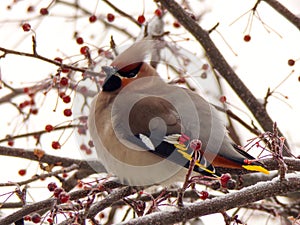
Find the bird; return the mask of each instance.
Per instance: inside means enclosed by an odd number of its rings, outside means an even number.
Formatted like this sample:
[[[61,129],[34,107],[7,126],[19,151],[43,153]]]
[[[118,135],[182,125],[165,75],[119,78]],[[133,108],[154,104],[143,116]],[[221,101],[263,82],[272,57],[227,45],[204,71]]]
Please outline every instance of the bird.
[[[116,176],[122,184],[134,186],[141,186],[157,184],[169,184],[175,181],[183,181],[193,158],[194,160],[193,174],[216,178],[221,176],[215,167],[234,168],[260,172],[270,174],[262,163],[257,160],[232,141],[229,137],[225,126],[214,106],[198,94],[186,88],[166,83],[157,72],[145,59],[154,46],[152,41],[141,41],[135,43],[116,57],[109,66],[101,66],[105,77],[101,90],[92,100],[88,122],[88,128],[96,150],[98,160],[102,163],[108,173]],[[199,143],[197,151],[192,147],[193,143]]]

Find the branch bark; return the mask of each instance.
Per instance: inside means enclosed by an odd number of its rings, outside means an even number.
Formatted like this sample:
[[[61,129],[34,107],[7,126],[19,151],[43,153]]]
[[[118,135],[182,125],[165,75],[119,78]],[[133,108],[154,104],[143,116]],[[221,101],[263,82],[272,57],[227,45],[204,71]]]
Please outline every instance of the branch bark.
[[[255,185],[245,188],[239,191],[227,194],[223,196],[201,202],[195,203],[170,211],[158,212],[125,222],[120,224],[124,225],[157,224],[155,225],[166,224],[172,224],[188,220],[194,218],[206,215],[228,210],[234,208],[243,206],[253,202],[261,200],[270,197],[283,194],[290,192],[297,191],[300,187],[300,176],[293,174],[294,175],[288,174],[284,182],[280,182],[278,178],[273,179],[272,181],[264,182],[260,182]]]
[[[7,225],[19,220],[25,216],[25,215],[29,215],[31,213],[38,211],[42,209],[49,209],[53,207],[56,201],[56,199],[52,198],[54,199],[49,199],[45,200],[32,204],[24,206],[22,209],[15,212],[0,220],[0,225]]]

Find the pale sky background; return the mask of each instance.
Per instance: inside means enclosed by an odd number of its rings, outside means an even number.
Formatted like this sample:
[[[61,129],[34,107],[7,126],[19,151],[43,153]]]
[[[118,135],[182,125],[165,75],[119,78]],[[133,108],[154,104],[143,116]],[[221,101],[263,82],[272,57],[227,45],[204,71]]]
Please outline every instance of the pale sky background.
[[[209,29],[219,22],[218,30],[237,54],[236,57],[224,42],[220,35],[214,32],[210,35],[230,64],[236,68],[236,72],[258,99],[263,99],[268,87],[275,88],[294,68],[295,72],[276,90],[289,98],[284,100],[281,95],[276,95],[279,99],[273,97],[269,98],[268,111],[273,119],[281,129],[291,145],[292,149],[297,150],[296,155],[300,153],[299,129],[300,125],[300,106],[299,101],[300,95],[298,77],[300,73],[300,61],[296,62],[294,67],[287,66],[287,61],[291,58],[295,59],[300,58],[300,32],[266,4],[262,2],[258,9],[259,14],[264,22],[276,31],[268,33],[258,19],[254,17],[251,33],[252,40],[247,43],[243,41],[244,31],[247,24],[249,13],[230,25],[235,20],[253,7],[255,1],[226,0],[211,0],[206,2],[198,1],[190,1],[191,5],[195,2],[195,12],[201,12],[204,8],[211,11],[200,21],[203,28]],[[109,39],[112,33],[117,44],[129,44],[126,37],[111,30],[104,32],[101,23],[89,24],[87,16],[80,18],[75,26],[71,18],[55,17],[50,16],[30,21],[32,28],[37,32],[38,54],[51,58],[74,55],[78,55],[80,48],[72,37],[75,27],[79,28],[85,40],[97,46],[109,45]],[[47,1],[21,1],[13,7],[12,11],[7,11],[5,6],[12,2],[8,0],[2,0],[0,7],[0,46],[20,51],[32,52],[31,33],[25,33],[20,26],[21,22],[33,18],[36,14],[27,14],[26,9],[30,2],[34,4],[40,2],[36,9],[46,5]],[[41,80],[57,70],[55,66],[33,59],[8,55],[0,61],[2,79],[7,82],[12,82],[12,86],[25,86],[31,82]],[[46,124],[50,123],[55,125],[67,119],[60,114],[67,105],[59,103],[56,114],[52,112],[56,101],[54,93],[49,93],[38,116],[34,117],[27,127],[29,131],[42,130]],[[28,167],[28,171],[39,171],[36,163],[17,159],[10,159],[0,156],[0,168],[7,173],[1,173],[0,182],[14,181],[29,178],[28,176],[20,177],[17,173],[19,169]],[[59,137],[60,132],[55,132],[42,139],[42,147],[50,154],[56,154],[71,157],[82,158],[74,137],[64,145],[62,150],[57,151],[51,150],[51,141]],[[1,105],[0,139],[13,131],[15,124],[22,124],[15,107]],[[143,1],[133,0],[114,0],[113,2],[125,11],[137,16],[143,12]],[[114,11],[100,1],[95,14],[105,17],[108,12],[116,14],[115,25],[122,21]],[[225,92],[229,102],[245,110],[237,98],[223,80]],[[197,42],[182,42],[182,46],[198,56],[203,53]],[[295,13],[300,15],[300,0],[287,0],[282,2]],[[152,1],[145,1],[145,18],[150,20],[156,7]],[[59,8],[50,10],[50,15],[69,16],[74,15],[74,11]],[[16,147],[33,148],[33,140],[18,140],[14,143]],[[96,6],[96,1],[80,1],[85,8],[94,11]],[[246,140],[254,136],[241,128],[237,129],[243,133],[242,143],[246,145]],[[138,36],[139,30],[135,25],[127,26],[123,25],[134,35]],[[34,189],[31,193],[34,199],[38,199],[39,192]],[[182,28],[174,31],[188,37]],[[248,117],[242,113],[234,111],[247,121],[249,121]],[[172,17],[168,15],[165,20],[170,23],[174,22]],[[37,101],[44,101],[43,96],[38,96]],[[24,126],[18,133],[22,133],[27,130]],[[7,93],[0,89],[0,97]],[[36,187],[43,186],[46,184],[37,184]],[[90,34],[94,34],[94,38],[90,38]],[[24,98],[20,98],[16,102],[20,102]],[[64,135],[62,139],[66,139],[68,135]],[[172,29],[172,25],[165,28]],[[35,172],[28,172],[29,176]],[[220,223],[224,220],[220,216]],[[198,60],[201,64],[204,60]],[[11,125],[7,124],[11,120]]]

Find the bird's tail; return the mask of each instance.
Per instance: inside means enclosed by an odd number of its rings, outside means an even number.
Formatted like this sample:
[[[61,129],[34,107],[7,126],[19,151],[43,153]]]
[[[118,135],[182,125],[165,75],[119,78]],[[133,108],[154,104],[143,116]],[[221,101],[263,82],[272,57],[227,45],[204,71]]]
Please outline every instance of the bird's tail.
[[[245,157],[244,163],[243,163],[242,167],[247,170],[251,171],[255,171],[264,173],[265,174],[269,174],[270,172],[265,168],[264,164],[258,161],[253,157],[243,150],[237,145],[236,144],[232,144],[236,151],[238,152]]]

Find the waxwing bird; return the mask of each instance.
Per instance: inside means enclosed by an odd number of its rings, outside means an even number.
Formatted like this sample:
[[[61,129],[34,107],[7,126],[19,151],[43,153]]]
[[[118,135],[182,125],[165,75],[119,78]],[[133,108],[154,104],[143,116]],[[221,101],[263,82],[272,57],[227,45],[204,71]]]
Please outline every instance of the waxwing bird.
[[[234,144],[228,136],[224,124],[219,118],[215,108],[199,95],[187,89],[165,83],[154,69],[143,60],[152,46],[145,42],[141,41],[134,44],[118,56],[111,65],[102,67],[106,77],[102,86],[102,91],[95,96],[91,105],[89,120],[89,130],[95,146],[98,158],[108,172],[118,177],[122,183],[130,185],[149,185],[177,181],[184,181],[186,172],[194,153],[195,149],[191,148],[191,143],[196,140],[202,144],[194,169],[194,173],[209,176],[220,176],[215,167],[237,168],[261,172],[266,174],[270,173],[261,163],[257,162],[254,158]]]

